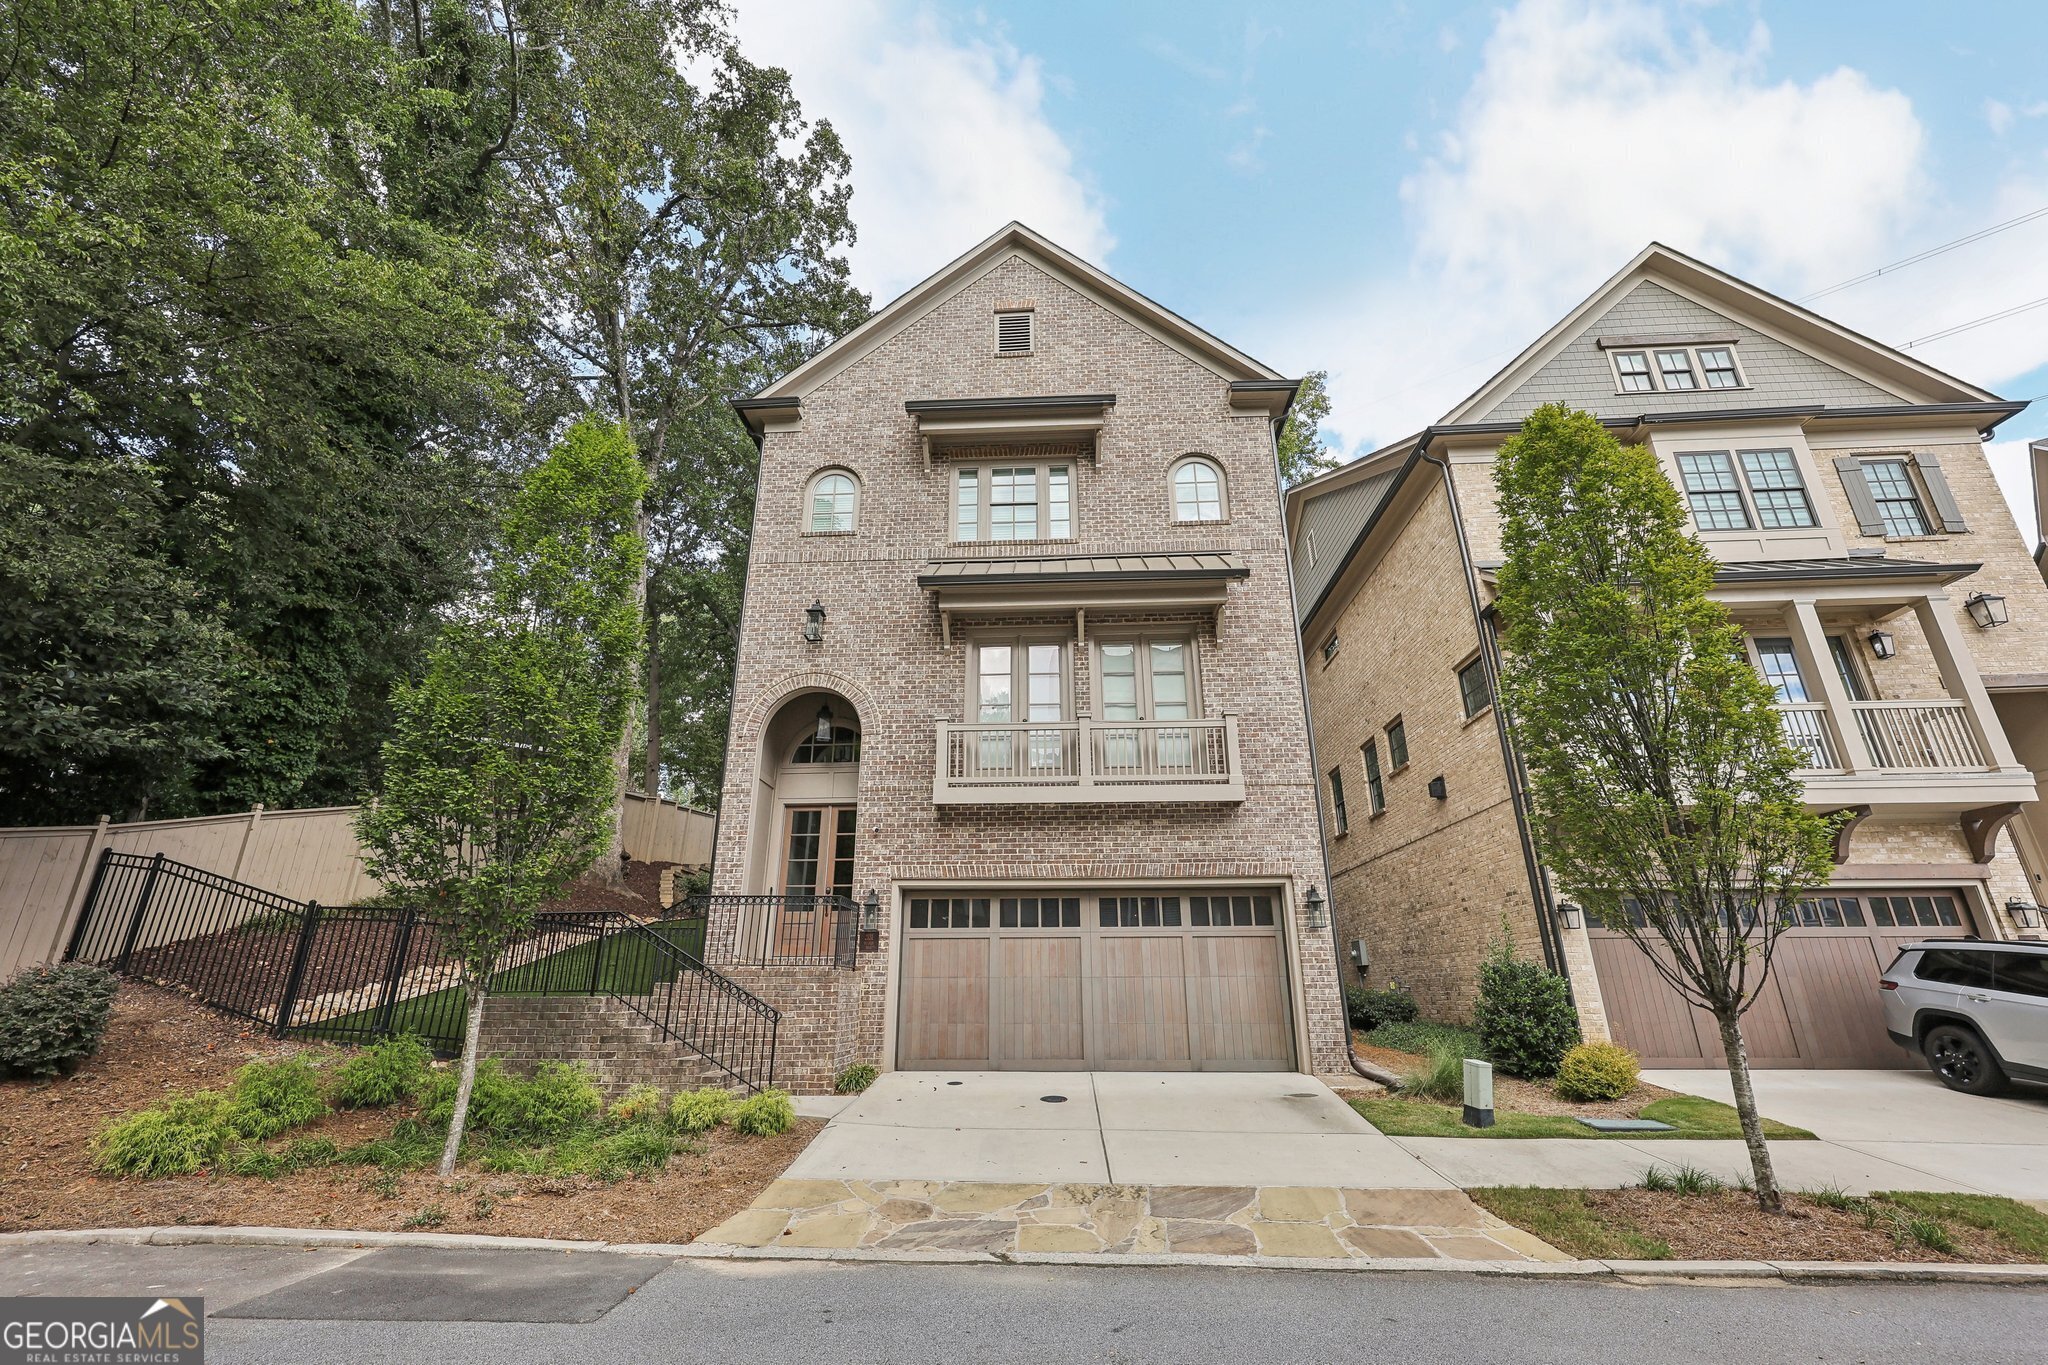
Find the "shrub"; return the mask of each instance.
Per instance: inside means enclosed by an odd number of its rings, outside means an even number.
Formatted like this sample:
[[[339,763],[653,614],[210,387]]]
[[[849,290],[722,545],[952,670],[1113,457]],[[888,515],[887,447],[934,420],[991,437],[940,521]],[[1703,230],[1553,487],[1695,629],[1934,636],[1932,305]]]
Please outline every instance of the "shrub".
[[[1554,1075],[1564,1054],[1579,1041],[1577,1018],[1564,979],[1535,963],[1518,958],[1511,942],[1504,937],[1498,941],[1481,967],[1479,992],[1473,1021],[1489,1058],[1506,1073],[1535,1080]]]
[[[630,1087],[609,1109],[610,1116],[624,1123],[639,1124],[657,1121],[665,1115],[667,1101],[662,1091],[653,1085],[642,1084]]]
[[[306,1057],[295,1057],[274,1062],[252,1062],[239,1069],[222,1117],[232,1135],[254,1139],[266,1139],[326,1114],[318,1073]]]
[[[586,1071],[577,1065],[543,1061],[531,1080],[522,1081],[506,1073],[498,1059],[483,1059],[477,1067],[467,1124],[473,1130],[515,1142],[550,1142],[593,1123],[603,1111],[603,1097]],[[451,1119],[459,1075],[453,1070],[436,1075],[423,1106],[422,1119],[428,1125],[444,1129]]]
[[[1440,1050],[1433,1053],[1426,1062],[1403,1075],[1400,1087],[1400,1094],[1446,1102],[1460,1102],[1463,1097],[1463,1058],[1454,1051]]]
[[[97,1051],[110,1014],[117,981],[112,973],[82,963],[26,969],[0,987],[0,1075],[54,1076],[65,1072]]]
[[[782,1090],[770,1088],[739,1102],[732,1111],[730,1122],[735,1131],[750,1136],[772,1136],[785,1132],[794,1124],[796,1115],[790,1096]]]
[[[1585,1043],[1574,1047],[1564,1055],[1558,1066],[1555,1089],[1558,1096],[1571,1101],[1600,1101],[1618,1099],[1633,1091],[1638,1079],[1639,1065],[1636,1055],[1628,1049],[1612,1043]]]
[[[442,1142],[429,1127],[413,1119],[402,1119],[394,1125],[391,1135],[365,1142],[337,1154],[334,1160],[340,1164],[378,1167],[388,1172],[424,1167],[433,1164],[440,1155]]]
[[[670,1112],[670,1122],[677,1131],[691,1134],[704,1132],[727,1120],[736,1106],[736,1099],[729,1091],[716,1087],[707,1087],[698,1090],[681,1092],[674,1097]]]
[[[526,1082],[526,1110],[521,1125],[507,1131],[507,1135],[542,1140],[567,1134],[592,1123],[603,1111],[603,1096],[587,1070],[580,1065],[551,1062],[541,1062],[530,1081]]]
[[[1357,1029],[1369,1031],[1388,1024],[1413,1022],[1419,1018],[1419,1008],[1411,993],[1397,984],[1391,984],[1385,988],[1375,989],[1355,985],[1345,988],[1347,1014],[1351,1025]]]
[[[96,1159],[100,1169],[116,1174],[156,1178],[186,1174],[217,1162],[231,1136],[224,1117],[229,1098],[217,1092],[200,1092],[177,1097],[158,1107],[141,1111],[112,1125],[96,1140]]]
[[[878,1068],[871,1063],[852,1064],[840,1071],[835,1079],[835,1093],[846,1094],[863,1092],[873,1084],[880,1074]]]
[[[333,1090],[334,1101],[343,1109],[382,1108],[420,1094],[432,1081],[431,1052],[423,1041],[408,1035],[385,1038],[359,1051],[340,1067]]]

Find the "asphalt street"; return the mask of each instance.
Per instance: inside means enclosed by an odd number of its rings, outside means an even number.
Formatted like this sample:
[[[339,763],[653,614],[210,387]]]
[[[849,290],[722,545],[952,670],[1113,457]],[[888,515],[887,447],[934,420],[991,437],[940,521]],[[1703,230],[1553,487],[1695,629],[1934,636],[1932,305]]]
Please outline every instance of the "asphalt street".
[[[1653,1360],[1671,1362],[2039,1362],[2048,1333],[2048,1295],[2034,1288],[1866,1283],[1824,1286],[1679,1284],[1484,1278],[1462,1274],[665,1260],[596,1252],[430,1250],[312,1251],[248,1247],[59,1246],[0,1250],[0,1294],[203,1294],[209,1317],[207,1359],[215,1364],[551,1362],[902,1361],[1298,1362],[1376,1360],[1423,1362]]]

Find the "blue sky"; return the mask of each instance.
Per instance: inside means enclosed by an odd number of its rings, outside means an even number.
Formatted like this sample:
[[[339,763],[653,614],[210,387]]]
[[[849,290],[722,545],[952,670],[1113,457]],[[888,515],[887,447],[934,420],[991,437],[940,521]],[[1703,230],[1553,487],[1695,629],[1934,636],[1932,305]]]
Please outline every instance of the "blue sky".
[[[1282,3],[921,3],[917,0],[740,0],[740,35],[751,56],[789,67],[808,112],[834,121],[852,153],[858,279],[885,300],[1013,216],[1031,223],[1140,289],[1287,372],[1332,371],[1332,434],[1353,454],[1404,434],[1443,412],[1654,237],[1794,299],[2048,204],[2048,5],[1527,0],[1489,5]],[[1896,345],[2048,296],[2048,215],[1815,303],[1843,323]],[[2014,398],[2048,398],[2048,306],[1912,348],[1912,354]],[[1993,455],[2014,501],[2027,501],[2021,449],[2048,431],[2048,400],[2006,425]]]

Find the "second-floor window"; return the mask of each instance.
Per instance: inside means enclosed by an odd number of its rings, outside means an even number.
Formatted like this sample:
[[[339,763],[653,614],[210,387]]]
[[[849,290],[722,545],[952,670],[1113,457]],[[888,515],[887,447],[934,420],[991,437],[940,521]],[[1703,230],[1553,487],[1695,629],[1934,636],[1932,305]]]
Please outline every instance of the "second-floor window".
[[[1342,835],[1348,832],[1348,814],[1345,797],[1341,769],[1333,769],[1328,773],[1331,796],[1335,834]]]
[[[1484,711],[1491,701],[1482,659],[1475,658],[1458,669],[1457,677],[1464,714],[1468,720]]]
[[[1863,465],[1864,476],[1876,503],[1888,536],[1919,536],[1931,534],[1930,524],[1907,462],[1901,459],[1866,460]]]
[[[1363,760],[1367,783],[1369,813],[1376,816],[1386,809],[1383,778],[1376,741],[1368,741],[1363,747]]]
[[[1022,541],[1072,538],[1072,482],[1070,465],[1010,465],[956,469],[952,537],[959,541]]]
[[[1790,450],[1683,452],[1676,457],[1681,483],[1697,527],[1701,530],[1732,530],[1801,528],[1816,526],[1814,511],[1795,457]]]
[[[1409,759],[1408,747],[1405,735],[1405,724],[1401,718],[1396,718],[1385,727],[1389,763],[1392,770],[1397,772],[1407,766]]]

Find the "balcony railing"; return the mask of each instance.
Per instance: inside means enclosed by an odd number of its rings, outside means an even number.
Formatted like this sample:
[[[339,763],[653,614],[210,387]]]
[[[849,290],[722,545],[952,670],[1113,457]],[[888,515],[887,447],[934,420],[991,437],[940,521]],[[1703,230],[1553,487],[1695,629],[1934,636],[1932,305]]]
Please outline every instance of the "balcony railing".
[[[1034,722],[938,725],[934,801],[939,804],[1067,803],[1165,801],[1242,801],[1244,793],[1235,716],[1213,720]]]
[[[1990,766],[1966,715],[1966,703],[1956,698],[1902,701],[1856,701],[1849,704],[1858,734],[1874,768],[1885,770],[1915,770],[1986,771]],[[1824,703],[1781,703],[1779,707],[1786,740],[1806,756],[1805,769],[1839,770],[1847,766],[1839,756],[1827,723]]]

